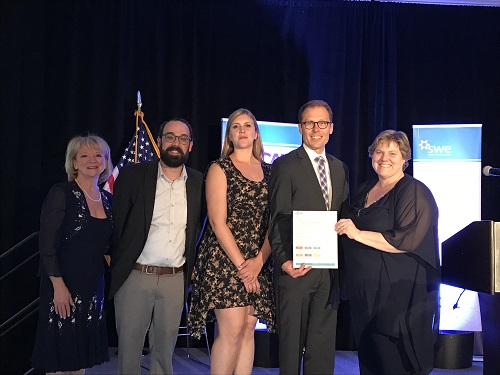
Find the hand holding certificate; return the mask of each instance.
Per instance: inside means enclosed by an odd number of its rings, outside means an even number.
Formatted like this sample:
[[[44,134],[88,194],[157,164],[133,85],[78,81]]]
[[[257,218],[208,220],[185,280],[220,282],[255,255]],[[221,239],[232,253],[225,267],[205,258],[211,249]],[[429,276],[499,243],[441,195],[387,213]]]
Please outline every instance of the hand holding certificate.
[[[338,268],[338,249],[337,232],[333,229],[337,220],[337,211],[293,211],[293,267],[298,268],[303,263],[314,268]]]

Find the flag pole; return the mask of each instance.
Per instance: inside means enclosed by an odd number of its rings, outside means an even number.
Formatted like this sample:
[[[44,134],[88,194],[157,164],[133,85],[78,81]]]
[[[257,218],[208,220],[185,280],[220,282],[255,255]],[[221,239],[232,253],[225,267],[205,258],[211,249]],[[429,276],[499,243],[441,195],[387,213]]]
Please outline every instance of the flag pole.
[[[142,103],[140,91],[138,91],[137,94],[137,105],[139,113],[141,111]]]
[[[136,140],[135,145],[134,159],[134,163],[138,163],[138,140],[139,122],[139,117],[142,113],[141,111],[142,103],[140,91],[137,91],[137,109],[134,114],[136,118],[136,122],[135,139]]]
[[[151,145],[155,151],[158,158],[159,156],[160,158],[160,151],[150,130],[149,127],[144,120],[144,114],[141,110],[142,105],[142,101],[140,91],[138,91],[137,94],[137,104],[138,108],[136,112],[135,111],[136,119],[136,130],[138,127],[138,122],[137,117],[141,117],[141,121],[144,125],[146,131],[151,141]],[[136,151],[136,156],[137,154],[137,148]],[[137,141],[136,144],[137,146]]]
[[[137,91],[137,109],[134,113],[136,125],[135,131],[132,135],[131,139],[123,154],[119,160],[108,180],[103,188],[113,194],[113,188],[114,182],[118,176],[120,169],[126,165],[151,161],[155,160],[155,156],[159,158],[160,156],[160,152],[157,143],[157,139],[154,138],[150,131],[148,126],[144,120],[144,113],[141,111],[142,103],[140,91]]]

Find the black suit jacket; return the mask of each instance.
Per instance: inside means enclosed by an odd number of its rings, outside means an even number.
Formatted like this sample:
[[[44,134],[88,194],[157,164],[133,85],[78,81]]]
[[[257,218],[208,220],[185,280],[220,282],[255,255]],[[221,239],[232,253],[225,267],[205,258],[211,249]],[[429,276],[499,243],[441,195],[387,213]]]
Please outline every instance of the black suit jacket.
[[[296,210],[311,211],[321,211],[326,209],[320,185],[311,161],[302,145],[297,149],[275,160],[273,166],[270,182],[270,201],[271,221],[269,233],[269,238],[275,263],[275,275],[279,276],[281,272],[281,267],[283,263],[293,258],[292,247],[292,211]],[[326,153],[329,166],[332,190],[331,204],[330,209],[338,211],[339,218],[347,211],[349,203],[348,168],[342,161]],[[339,285],[338,270],[332,270],[331,275],[332,284],[330,294],[329,302],[337,307],[339,299]],[[339,253],[339,262],[342,257]]]
[[[154,207],[158,168],[158,161],[136,164],[122,168],[114,186],[113,215],[115,224],[114,228],[111,261],[111,279],[109,297],[112,298],[128,277],[144,247],[150,228]],[[185,289],[186,295],[194,264],[196,253],[195,247],[200,227],[200,217],[202,201],[203,174],[193,169],[186,167],[188,177],[186,181],[187,209],[186,241],[184,255],[186,259],[184,267]]]

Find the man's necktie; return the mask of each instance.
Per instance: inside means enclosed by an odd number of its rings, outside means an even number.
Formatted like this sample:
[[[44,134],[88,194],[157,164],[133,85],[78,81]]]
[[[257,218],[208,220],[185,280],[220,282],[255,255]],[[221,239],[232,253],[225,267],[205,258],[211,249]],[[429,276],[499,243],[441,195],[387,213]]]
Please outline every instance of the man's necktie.
[[[327,176],[325,166],[325,161],[323,157],[319,156],[314,159],[318,166],[320,185],[324,198],[327,211],[329,208],[329,202],[328,189]]]

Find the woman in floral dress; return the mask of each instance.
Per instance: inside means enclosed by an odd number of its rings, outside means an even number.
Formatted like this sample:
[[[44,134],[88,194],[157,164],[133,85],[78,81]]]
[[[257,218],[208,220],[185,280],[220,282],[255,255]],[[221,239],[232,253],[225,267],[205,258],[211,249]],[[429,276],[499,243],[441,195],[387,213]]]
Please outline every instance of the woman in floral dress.
[[[263,147],[257,123],[252,113],[245,109],[238,109],[229,116],[225,137],[222,157],[210,164],[206,178],[206,191],[208,218],[206,226],[199,248],[188,320],[191,334],[199,339],[207,321],[217,319],[219,333],[214,342],[211,355],[211,374],[250,374],[253,366],[254,348],[254,331],[258,318],[266,323],[270,331],[274,330],[274,297],[272,285],[272,261],[269,257],[271,251],[267,236],[269,217],[268,183],[272,167],[263,162]]]

